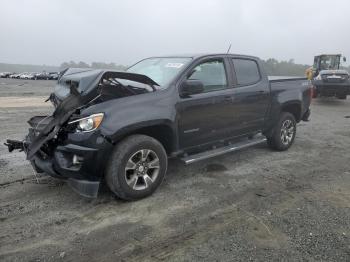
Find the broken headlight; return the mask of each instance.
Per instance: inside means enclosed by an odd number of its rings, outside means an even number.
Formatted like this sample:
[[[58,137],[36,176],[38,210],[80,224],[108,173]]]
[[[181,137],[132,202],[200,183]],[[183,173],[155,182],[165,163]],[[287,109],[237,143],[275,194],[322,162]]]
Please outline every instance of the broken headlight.
[[[99,114],[94,114],[87,117],[82,118],[69,122],[68,125],[75,125],[75,130],[79,132],[89,132],[94,130],[98,128],[100,125],[103,119],[104,114],[102,113],[97,113]]]

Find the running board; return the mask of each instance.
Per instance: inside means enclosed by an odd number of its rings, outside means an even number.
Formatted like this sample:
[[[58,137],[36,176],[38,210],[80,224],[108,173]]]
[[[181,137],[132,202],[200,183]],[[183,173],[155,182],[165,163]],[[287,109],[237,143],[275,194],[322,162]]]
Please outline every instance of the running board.
[[[217,156],[227,153],[236,151],[256,145],[266,142],[267,138],[261,135],[262,136],[251,138],[253,139],[249,139],[242,141],[226,146],[211,150],[192,155],[186,156],[182,158],[180,159],[186,163],[184,164],[189,164],[206,159]]]

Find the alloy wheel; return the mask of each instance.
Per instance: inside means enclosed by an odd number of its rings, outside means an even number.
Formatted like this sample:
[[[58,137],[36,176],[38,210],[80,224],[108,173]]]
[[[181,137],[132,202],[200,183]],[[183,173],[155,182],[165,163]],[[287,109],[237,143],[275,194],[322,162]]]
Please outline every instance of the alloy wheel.
[[[295,127],[293,123],[290,119],[286,119],[282,124],[280,136],[281,136],[281,142],[285,145],[286,145],[290,144],[293,138],[295,130]]]
[[[160,162],[159,158],[155,152],[149,149],[141,149],[132,155],[129,159],[126,164],[125,171],[125,179],[127,184],[134,190],[143,190],[147,188],[153,184],[157,177],[159,173],[160,169]]]

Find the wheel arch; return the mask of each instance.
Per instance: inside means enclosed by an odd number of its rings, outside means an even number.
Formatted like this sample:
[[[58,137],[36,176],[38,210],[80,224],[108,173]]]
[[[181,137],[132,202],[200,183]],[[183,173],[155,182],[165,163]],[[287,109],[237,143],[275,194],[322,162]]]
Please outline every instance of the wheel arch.
[[[295,117],[296,121],[296,122],[300,122],[302,117],[301,115],[302,113],[301,103],[296,101],[293,102],[287,103],[286,103],[281,106],[281,112],[286,112],[290,113]]]
[[[168,155],[177,150],[176,129],[172,126],[170,122],[166,120],[155,120],[157,121],[145,122],[136,124],[125,127],[115,133],[111,138],[112,144],[116,144],[127,137],[133,135],[137,134],[146,135],[155,139],[161,143],[165,150]]]

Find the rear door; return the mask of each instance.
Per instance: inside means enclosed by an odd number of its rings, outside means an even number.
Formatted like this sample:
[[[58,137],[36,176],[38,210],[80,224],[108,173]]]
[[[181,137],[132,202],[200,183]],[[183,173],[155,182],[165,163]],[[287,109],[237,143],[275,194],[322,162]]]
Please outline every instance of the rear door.
[[[262,129],[266,115],[270,102],[270,92],[269,83],[266,75],[260,70],[260,66],[258,61],[252,58],[238,57],[231,57],[230,62],[233,69],[234,80],[233,97],[233,110],[236,114],[234,129],[234,135],[242,135],[248,133],[259,131]]]

